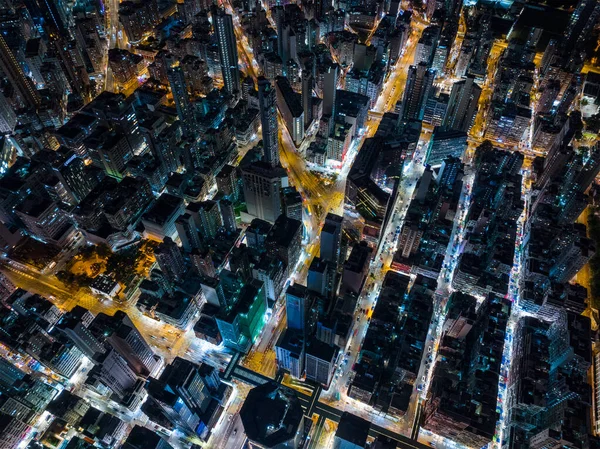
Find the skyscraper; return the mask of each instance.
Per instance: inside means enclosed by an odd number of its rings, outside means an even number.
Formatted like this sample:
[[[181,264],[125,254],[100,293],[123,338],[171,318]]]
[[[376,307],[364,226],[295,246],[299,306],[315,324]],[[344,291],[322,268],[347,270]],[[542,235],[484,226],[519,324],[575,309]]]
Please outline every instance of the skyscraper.
[[[323,75],[323,115],[334,116],[335,112],[335,106],[337,86],[339,78],[339,66],[336,64],[332,64]]]
[[[238,97],[241,92],[240,76],[238,66],[238,57],[236,37],[235,38],[232,16],[228,14],[222,9],[214,6],[212,10],[213,24],[217,37],[221,64],[221,68],[224,84],[224,88],[233,96]]]
[[[178,117],[182,123],[182,127],[184,134],[189,135],[193,133],[194,125],[194,115],[187,89],[184,73],[181,67],[177,66],[178,67],[173,67],[168,70],[168,78],[172,93],[174,99]]]
[[[425,63],[420,63],[415,66],[410,66],[408,73],[408,77],[402,101],[402,120],[408,120],[413,119],[418,120],[422,120],[426,102],[430,95],[435,74],[433,70],[429,69]]]
[[[477,111],[478,103],[481,92],[481,88],[476,84],[473,76],[469,76],[464,80],[454,83],[450,96],[446,114],[443,123],[443,128],[459,131],[468,132],[472,124]]]
[[[279,166],[280,162],[279,156],[278,139],[277,105],[276,98],[276,94],[275,90],[269,81],[263,77],[259,77],[258,81],[259,97],[259,103],[262,129],[264,161],[273,166]]]
[[[302,72],[302,105],[304,112],[304,127],[307,128],[311,125],[313,121],[312,106],[312,96],[314,81],[310,67],[305,67]]]

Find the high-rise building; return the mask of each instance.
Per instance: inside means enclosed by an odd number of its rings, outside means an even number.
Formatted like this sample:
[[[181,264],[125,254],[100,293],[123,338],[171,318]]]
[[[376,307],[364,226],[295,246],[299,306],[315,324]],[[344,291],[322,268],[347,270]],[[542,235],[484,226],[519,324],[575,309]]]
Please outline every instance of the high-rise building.
[[[314,78],[310,67],[305,67],[302,71],[302,105],[304,112],[304,127],[307,128],[311,125],[313,121],[313,117],[312,96],[314,85]]]
[[[5,75],[12,86],[18,93],[21,101],[24,106],[34,108],[40,107],[41,102],[41,98],[36,89],[32,81],[26,77],[17,60],[13,52],[6,42],[4,38],[0,35],[0,69]]]
[[[302,197],[300,193],[293,187],[286,187],[281,190],[283,204],[282,213],[288,217],[301,221],[302,221],[302,212],[303,206]]]
[[[230,233],[235,233],[237,229],[236,219],[235,212],[233,204],[230,200],[224,198],[218,201],[223,228]]]
[[[279,298],[282,292],[286,278],[286,264],[277,257],[263,256],[257,264],[252,267],[252,276],[253,278],[263,282],[266,295],[270,305],[273,305]]]
[[[123,449],[174,449],[171,445],[157,433],[139,425],[135,425],[122,446]]]
[[[277,102],[275,90],[269,81],[264,77],[260,77],[258,81],[259,101],[260,112],[262,128],[263,154],[263,160],[272,166],[280,166],[278,139]]]
[[[326,116],[334,117],[335,113],[335,109],[336,95],[339,78],[339,67],[337,64],[333,64],[328,67],[326,72],[323,75],[323,115]]]
[[[9,362],[3,358],[0,361],[0,385],[3,387],[8,388],[14,385],[18,381],[25,377],[25,373]]]
[[[12,107],[8,102],[4,94],[0,94],[0,134],[8,134],[13,132],[17,123],[17,117]]]
[[[193,249],[202,248],[202,242],[194,221],[190,214],[187,213],[180,216],[175,223],[176,229],[182,244],[183,249],[187,252],[191,252]]]
[[[402,104],[402,120],[408,120],[413,119],[418,120],[422,120],[424,113],[426,102],[431,93],[433,81],[435,77],[435,71],[428,68],[427,64],[422,62],[415,66],[410,66],[406,86],[403,97]]]
[[[600,3],[596,0],[580,0],[570,17],[569,23],[565,31],[565,49],[570,52],[575,47],[578,42],[584,40],[600,16]]]
[[[340,418],[338,427],[335,434],[333,447],[336,449],[356,449],[365,448],[371,423],[369,421],[347,412],[343,412]]]
[[[178,117],[182,123],[182,127],[184,134],[189,135],[193,133],[195,125],[194,113],[192,104],[188,94],[188,91],[185,79],[185,75],[182,68],[178,66],[177,67],[168,68],[167,75],[175,103]]]
[[[306,323],[309,297],[307,288],[299,284],[292,285],[294,286],[289,286],[286,291],[286,309],[287,329],[294,329],[304,331]]]
[[[467,136],[466,132],[452,130],[446,131],[436,128],[431,138],[426,157],[426,163],[432,165],[432,166],[441,164],[447,157],[454,157],[461,158],[467,147]]]
[[[454,83],[450,96],[446,114],[443,123],[443,127],[447,129],[451,129],[459,131],[468,132],[473,122],[478,107],[478,103],[481,92],[481,88],[476,84],[473,76],[469,76],[464,80]]]
[[[163,411],[165,416],[170,420],[172,424],[190,432],[196,431],[211,402],[211,393],[200,372],[200,366],[183,359],[177,357],[167,366],[158,379],[151,378],[147,386],[150,404]]]
[[[210,239],[214,238],[216,236],[217,232],[222,225],[221,215],[218,203],[212,200],[207,200],[199,203],[199,215],[201,222],[201,227],[203,235]]]
[[[100,126],[83,142],[88,150],[94,165],[104,170],[106,174],[115,178],[120,179],[124,178],[126,164],[133,156],[133,149],[126,133],[118,128],[110,129],[104,126]]]
[[[103,344],[105,348],[116,351],[126,362],[132,371],[139,376],[146,377],[154,372],[160,362],[160,358],[154,354],[152,349],[142,336],[127,314],[122,311],[118,311],[112,316],[101,313],[97,315],[88,328],[97,341]]]
[[[305,366],[306,379],[320,384],[327,388],[331,382],[333,377],[335,361],[340,349],[336,346],[327,344],[315,338],[314,337],[306,347]]]
[[[292,377],[299,378],[302,376],[304,369],[304,342],[302,332],[294,329],[286,329],[280,336],[275,346],[276,358],[278,368],[288,371]]]
[[[19,444],[20,443],[25,440],[26,435],[30,428],[29,426],[16,418],[10,415],[4,413],[0,413],[0,446],[4,449],[16,449]]]
[[[164,117],[157,114],[148,119],[141,122],[139,127],[140,131],[152,154],[159,163],[165,177],[176,171],[180,164],[180,156],[176,146],[173,143],[178,139],[179,125],[168,125]]]
[[[337,267],[340,261],[340,248],[342,228],[342,223],[343,217],[332,213],[328,213],[325,219],[325,222],[321,232],[320,256],[321,260],[331,262]]]
[[[156,248],[155,253],[158,264],[161,270],[168,279],[173,283],[175,283],[183,279],[186,271],[185,261],[179,248],[170,237],[165,237],[163,242]]]
[[[282,201],[280,193],[281,187],[288,187],[288,181],[287,174],[282,167],[275,167],[263,162],[258,162],[242,168],[243,190],[247,209],[249,214],[260,219],[273,223],[282,212]]]
[[[334,290],[336,273],[333,265],[328,262],[324,261],[317,257],[315,257],[311,263],[308,273],[307,282],[307,288],[323,297],[328,298],[332,296]]]
[[[233,97],[238,97],[241,93],[241,89],[240,76],[238,66],[238,60],[237,43],[234,31],[233,19],[231,15],[226,13],[223,9],[213,6],[212,10],[213,24],[217,38],[221,63],[221,69],[224,82],[224,87]]]
[[[277,96],[277,104],[285,124],[296,146],[299,147],[304,137],[304,127],[305,129],[304,112],[300,95],[294,91],[287,77],[277,77],[275,83]]]
[[[244,353],[248,351],[254,342],[258,337],[264,325],[264,317],[267,307],[267,300],[263,282],[253,279],[242,287],[239,293],[237,300],[230,309],[222,311],[216,318],[217,325],[226,346]]]

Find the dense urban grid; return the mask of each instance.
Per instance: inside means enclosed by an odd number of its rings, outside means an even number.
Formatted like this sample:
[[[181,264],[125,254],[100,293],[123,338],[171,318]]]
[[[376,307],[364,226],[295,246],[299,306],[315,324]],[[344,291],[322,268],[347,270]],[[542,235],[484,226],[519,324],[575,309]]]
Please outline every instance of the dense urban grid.
[[[600,447],[600,250],[600,137],[600,0],[0,0],[0,449],[360,449],[595,449]]]

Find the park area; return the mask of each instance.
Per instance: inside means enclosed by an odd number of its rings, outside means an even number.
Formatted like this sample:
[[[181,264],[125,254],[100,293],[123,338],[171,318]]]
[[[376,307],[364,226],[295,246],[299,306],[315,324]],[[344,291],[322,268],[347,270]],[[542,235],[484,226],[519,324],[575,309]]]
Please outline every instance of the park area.
[[[64,270],[57,272],[57,278],[67,286],[75,288],[86,287],[90,285],[94,278],[101,274],[106,274],[113,278],[123,287],[127,287],[137,276],[146,277],[155,261],[154,251],[158,243],[150,240],[142,240],[115,253],[107,245],[89,245],[83,248],[66,264]]]

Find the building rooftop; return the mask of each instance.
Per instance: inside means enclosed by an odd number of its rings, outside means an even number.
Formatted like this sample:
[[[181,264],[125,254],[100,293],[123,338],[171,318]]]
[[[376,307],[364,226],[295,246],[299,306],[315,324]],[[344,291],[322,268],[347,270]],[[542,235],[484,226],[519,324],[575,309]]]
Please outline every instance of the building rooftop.
[[[169,194],[162,194],[150,209],[145,213],[143,217],[145,220],[159,224],[163,224],[171,218],[176,212],[178,217],[179,215],[177,212],[183,203],[182,199]]]
[[[303,421],[303,411],[295,391],[274,382],[268,382],[250,390],[240,411],[240,415],[247,437],[252,441],[267,447],[274,447],[293,439],[300,428]]]
[[[343,412],[340,418],[337,430],[335,436],[346,441],[354,444],[360,447],[365,447],[371,423],[369,421],[347,412]]]

